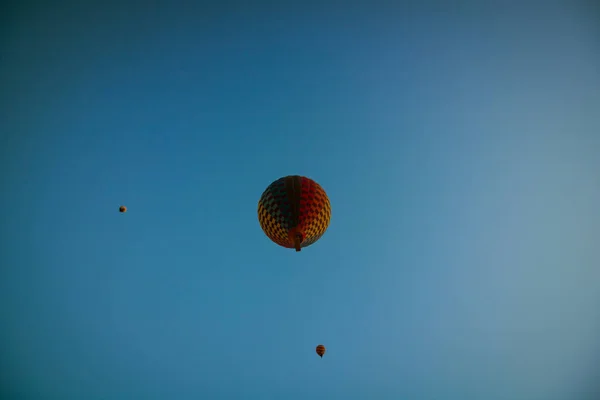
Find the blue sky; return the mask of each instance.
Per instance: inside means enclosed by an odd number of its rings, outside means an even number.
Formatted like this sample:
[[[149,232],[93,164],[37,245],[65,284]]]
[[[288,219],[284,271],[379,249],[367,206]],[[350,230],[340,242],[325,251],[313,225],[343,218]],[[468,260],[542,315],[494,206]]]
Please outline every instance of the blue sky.
[[[395,399],[579,400],[592,393],[600,354],[600,213],[600,35],[596,10],[582,6],[520,7],[407,5],[330,7],[229,5],[186,7],[175,5],[96,7],[77,2],[43,6],[21,2],[3,16],[0,44],[0,178],[2,218],[0,260],[0,384],[6,399]],[[299,253],[273,245],[260,230],[255,209],[261,193],[274,179],[291,174],[310,176],[325,188],[332,204],[332,225],[319,242]],[[322,360],[313,351],[320,342],[329,349]],[[117,213],[121,203],[130,207],[127,215]]]

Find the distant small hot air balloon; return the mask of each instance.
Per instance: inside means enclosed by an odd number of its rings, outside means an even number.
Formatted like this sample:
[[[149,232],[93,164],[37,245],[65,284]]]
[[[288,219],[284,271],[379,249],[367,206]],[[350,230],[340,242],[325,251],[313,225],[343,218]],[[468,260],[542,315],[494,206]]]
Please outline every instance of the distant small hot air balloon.
[[[258,217],[260,225],[265,234],[275,243],[286,248],[294,248],[298,252],[316,242],[325,232],[329,226],[331,215],[331,206],[326,193],[320,185],[311,179],[300,176],[288,176],[279,179],[270,184],[263,193],[258,204]]]
[[[325,346],[320,344],[316,348],[316,353],[322,358],[326,351]]]
[[[127,207],[122,205],[119,208],[119,212],[124,213],[127,211]]]

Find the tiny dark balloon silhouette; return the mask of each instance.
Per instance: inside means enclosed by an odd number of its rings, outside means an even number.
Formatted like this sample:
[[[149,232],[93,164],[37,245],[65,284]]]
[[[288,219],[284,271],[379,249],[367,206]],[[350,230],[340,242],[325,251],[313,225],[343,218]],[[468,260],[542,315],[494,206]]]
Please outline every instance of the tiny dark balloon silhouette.
[[[322,358],[326,351],[326,350],[325,346],[320,344],[316,348],[316,353]]]
[[[122,213],[128,212],[127,211],[127,207],[122,205],[119,208],[119,212]]]

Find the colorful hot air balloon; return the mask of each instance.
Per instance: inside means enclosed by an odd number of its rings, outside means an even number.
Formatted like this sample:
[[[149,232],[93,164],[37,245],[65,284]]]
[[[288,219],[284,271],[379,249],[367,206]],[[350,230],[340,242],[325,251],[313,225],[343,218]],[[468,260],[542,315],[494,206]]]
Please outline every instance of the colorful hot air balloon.
[[[316,348],[316,353],[322,358],[326,351],[325,346],[320,344]]]
[[[270,184],[261,196],[258,205],[258,217],[260,225],[265,234],[274,242],[286,248],[294,248],[298,251],[316,242],[325,232],[328,228],[331,216],[331,208],[329,200],[325,192],[319,184],[308,178],[300,176],[288,176],[279,179]]]
[[[119,212],[124,213],[127,211],[127,207],[122,205],[119,208]]]

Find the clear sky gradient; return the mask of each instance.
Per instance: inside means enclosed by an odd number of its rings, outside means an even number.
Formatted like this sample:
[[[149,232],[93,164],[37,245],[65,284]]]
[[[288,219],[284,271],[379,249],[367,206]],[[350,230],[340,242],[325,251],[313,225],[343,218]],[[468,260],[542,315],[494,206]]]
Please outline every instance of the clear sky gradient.
[[[0,25],[0,247],[0,382],[3,399],[119,400],[156,399],[578,400],[591,399],[600,368],[600,15],[592,2],[539,2],[537,7],[442,2],[335,6],[283,2],[276,4],[163,2],[92,6],[92,2],[22,2],[5,7]],[[271,243],[257,224],[257,201],[271,181],[291,173],[312,177],[326,189],[333,207],[330,228],[318,243],[298,253]],[[319,342],[328,347],[323,360],[313,350]],[[121,203],[130,209],[125,215],[117,212]]]

